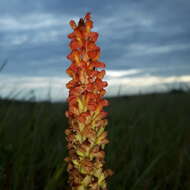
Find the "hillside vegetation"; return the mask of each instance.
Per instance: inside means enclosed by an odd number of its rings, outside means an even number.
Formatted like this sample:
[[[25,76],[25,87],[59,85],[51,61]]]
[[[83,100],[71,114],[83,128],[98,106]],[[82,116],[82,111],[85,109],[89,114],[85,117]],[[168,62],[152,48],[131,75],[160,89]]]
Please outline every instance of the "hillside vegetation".
[[[125,97],[109,98],[110,106],[105,110],[109,112],[108,120],[109,120],[108,130],[110,143],[106,147],[106,167],[110,168],[114,171],[114,175],[109,179],[109,190],[166,190],[170,189],[175,190],[190,190],[190,93],[169,93],[167,94],[157,94]],[[28,102],[5,100],[0,100],[0,189],[5,190],[59,190],[68,189],[66,166],[64,160],[67,154],[65,136],[64,131],[67,127],[67,120],[64,114],[67,105],[64,103],[36,102]]]

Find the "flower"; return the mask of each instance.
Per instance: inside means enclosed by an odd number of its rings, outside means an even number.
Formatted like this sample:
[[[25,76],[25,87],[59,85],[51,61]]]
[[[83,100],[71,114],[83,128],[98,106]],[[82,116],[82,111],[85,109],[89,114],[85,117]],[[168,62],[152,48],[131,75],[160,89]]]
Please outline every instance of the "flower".
[[[69,24],[74,31],[67,36],[71,40],[69,44],[71,51],[67,57],[71,62],[71,64],[66,71],[68,75],[72,78],[66,85],[69,90],[69,96],[67,100],[68,104],[68,109],[66,112],[66,116],[69,120],[69,128],[65,130],[66,138],[68,145],[67,145],[69,156],[65,160],[68,164],[67,170],[69,173],[69,180],[72,190],[81,190],[92,189],[107,190],[106,177],[112,175],[113,171],[104,169],[105,157],[104,146],[109,142],[105,128],[108,122],[106,118],[107,114],[103,109],[106,106],[108,106],[108,101],[103,98],[106,92],[104,88],[108,85],[107,82],[102,80],[105,74],[105,70],[101,70],[98,68],[105,68],[105,63],[99,61],[100,55],[100,48],[96,44],[98,37],[98,33],[90,30],[93,28],[93,22],[91,19],[91,14],[87,13],[84,18],[81,18],[77,24],[72,19]]]

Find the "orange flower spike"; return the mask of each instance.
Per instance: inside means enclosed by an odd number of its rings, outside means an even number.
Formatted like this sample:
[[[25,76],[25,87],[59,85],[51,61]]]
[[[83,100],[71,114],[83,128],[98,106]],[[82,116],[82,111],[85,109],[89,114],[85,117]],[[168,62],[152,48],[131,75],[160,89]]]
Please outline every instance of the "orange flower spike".
[[[97,68],[105,68],[105,64],[99,61],[100,53],[100,48],[95,43],[98,38],[98,32],[92,32],[93,24],[90,13],[87,13],[84,18],[81,18],[77,24],[72,19],[69,24],[74,31],[67,36],[71,41],[69,45],[71,52],[67,57],[72,63],[69,67],[66,72],[73,79],[66,84],[66,86],[69,90],[69,96],[67,100],[68,104],[68,109],[65,114],[69,121],[69,128],[65,130],[66,138],[68,145],[67,145],[69,156],[64,160],[68,163],[67,170],[69,173],[69,177],[68,181],[71,187],[71,190],[107,190],[106,178],[112,175],[113,171],[104,169],[105,157],[104,146],[109,142],[105,128],[108,122],[106,118],[107,114],[103,109],[106,106],[108,106],[108,101],[102,98],[106,92],[104,88],[107,86],[107,82],[102,80],[105,74],[105,70],[97,70]]]

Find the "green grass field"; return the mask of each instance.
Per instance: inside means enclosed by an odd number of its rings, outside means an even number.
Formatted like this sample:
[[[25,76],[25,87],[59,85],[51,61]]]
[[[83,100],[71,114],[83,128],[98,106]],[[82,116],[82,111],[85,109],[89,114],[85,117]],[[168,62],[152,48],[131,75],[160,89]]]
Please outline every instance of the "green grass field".
[[[106,109],[109,113],[108,119],[109,121],[108,129],[110,143],[106,147],[106,167],[114,170],[114,174],[109,180],[109,190],[190,190],[190,93],[171,93],[169,94],[157,94],[127,97],[109,98],[110,106]],[[66,103],[51,103],[47,102],[35,103],[0,100],[0,189],[5,190],[61,190],[68,189],[66,166],[64,160],[67,154],[65,136],[64,131],[67,127],[67,120],[64,114],[66,107]]]

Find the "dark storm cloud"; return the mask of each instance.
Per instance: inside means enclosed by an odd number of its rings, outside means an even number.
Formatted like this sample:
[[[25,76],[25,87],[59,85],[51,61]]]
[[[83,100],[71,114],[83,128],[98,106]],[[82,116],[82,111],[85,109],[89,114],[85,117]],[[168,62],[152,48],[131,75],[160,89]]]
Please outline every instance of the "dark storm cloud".
[[[93,12],[100,13],[104,10],[105,5],[109,4],[110,2],[109,0],[105,0],[101,2],[95,1],[84,0],[80,1],[76,1],[58,0],[53,1],[51,0],[41,0],[37,1],[25,0],[10,0],[9,2],[7,1],[1,2],[1,5],[0,10],[2,14],[11,14],[15,15],[30,14],[34,12],[40,12],[56,14],[67,14],[75,16],[77,16],[82,13],[83,15],[85,11],[89,11],[93,10]]]
[[[26,0],[11,0],[9,1],[0,1],[0,62],[8,58],[9,62],[3,72],[5,74],[21,76],[66,76],[64,71],[70,63],[66,60],[66,56],[69,52],[67,35],[71,30],[68,23],[70,19],[78,20],[81,17],[88,11],[92,12],[92,16],[95,24],[94,31],[99,32],[100,36],[97,43],[101,48],[102,51],[101,60],[107,63],[108,74],[114,77],[115,73],[111,70],[118,70],[121,74],[127,70],[135,71],[134,77],[146,75],[157,76],[175,76],[190,75],[190,1],[184,0],[171,0],[163,1],[141,0],[121,0],[117,1],[113,0],[92,1],[86,0],[77,1],[51,0],[40,0],[36,1]]]
[[[57,35],[66,35],[65,29],[60,25],[67,22],[69,18],[74,18],[84,14],[84,12],[89,10],[93,12],[94,19],[96,20],[96,28],[100,33],[100,44],[104,53],[103,52],[102,58],[109,62],[111,67],[117,68],[115,62],[117,59],[118,67],[123,60],[122,59],[123,55],[130,56],[130,54],[137,57],[140,55],[134,53],[137,46],[137,51],[142,51],[139,59],[142,60],[143,52],[143,46],[146,45],[144,48],[158,49],[159,47],[163,47],[163,51],[158,55],[158,51],[152,51],[151,54],[155,56],[159,56],[164,52],[164,47],[166,53],[170,53],[167,49],[168,46],[180,46],[189,44],[190,42],[189,36],[190,26],[188,19],[190,9],[189,7],[190,3],[184,0],[173,0],[156,3],[150,0],[138,1],[110,1],[106,0],[99,3],[96,1],[74,1],[76,2],[58,0],[54,1],[49,0],[33,1],[29,1],[13,0],[11,4],[7,2],[1,2],[1,13],[4,17],[4,28],[0,29],[5,31],[7,35],[4,36],[4,46],[15,45],[25,44],[24,46],[30,46],[30,49],[35,49],[33,52],[38,58],[37,52],[33,43],[39,42],[47,50],[44,52],[52,53],[51,56],[58,57],[51,50],[51,44],[46,42],[51,39],[56,42],[63,39],[62,48],[66,48],[65,43],[65,36],[61,38],[57,38]],[[37,50],[42,52],[41,56],[45,56],[43,53],[43,49],[39,47]],[[67,31],[69,31],[67,26],[65,25]],[[32,57],[28,57],[29,62]],[[138,58],[134,58],[138,63]],[[11,17],[11,15],[16,15],[15,17]],[[181,51],[179,47],[179,55]],[[144,54],[147,58],[147,53]],[[25,53],[27,53],[27,47]]]

